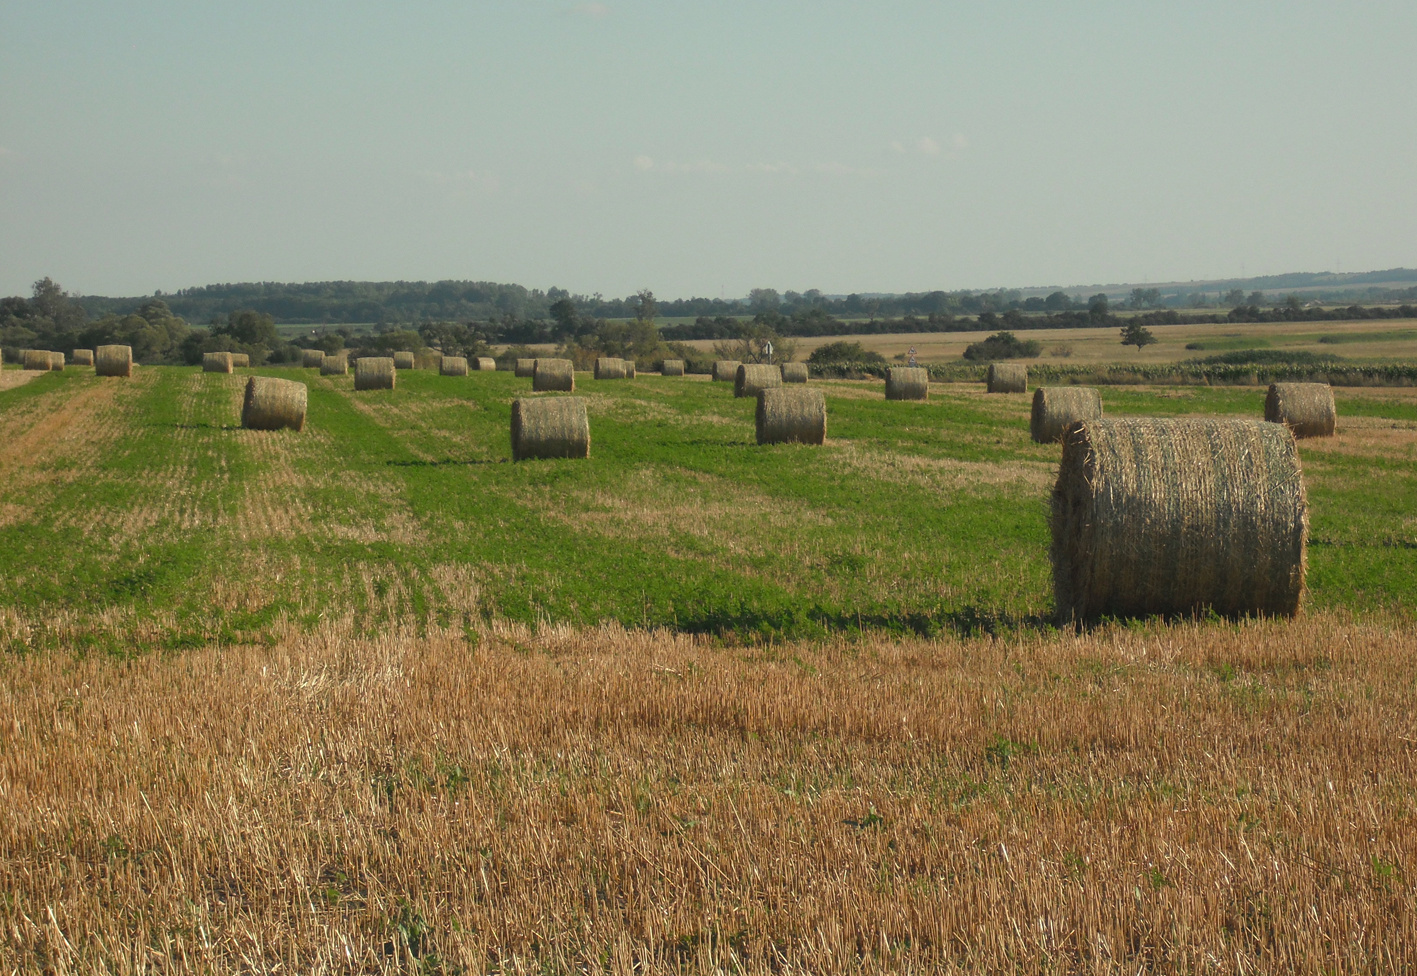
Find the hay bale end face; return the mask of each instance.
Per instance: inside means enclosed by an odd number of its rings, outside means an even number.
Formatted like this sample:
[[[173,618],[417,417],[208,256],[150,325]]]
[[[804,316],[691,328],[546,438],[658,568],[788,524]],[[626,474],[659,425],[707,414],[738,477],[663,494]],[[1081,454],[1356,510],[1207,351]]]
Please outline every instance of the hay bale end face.
[[[362,357],[356,360],[354,390],[391,390],[395,388],[396,380],[396,369],[394,359],[389,357]]]
[[[595,362],[593,375],[596,380],[623,379],[627,377],[627,363],[622,359],[610,357],[598,357]]]
[[[255,430],[275,430],[287,428],[297,431],[302,430],[306,415],[308,391],[305,384],[290,380],[257,376],[252,376],[246,386],[242,412],[242,427]]]
[[[208,352],[203,355],[202,367],[204,372],[221,373],[232,373],[234,369],[233,354],[229,352]]]
[[[1046,388],[1040,387],[1035,391],[1032,407],[1030,430],[1032,440],[1039,443],[1051,443],[1059,441],[1074,422],[1102,419],[1103,414],[1102,401],[1098,390],[1084,387],[1066,387]]]
[[[723,360],[714,362],[712,376],[712,382],[736,382],[737,368],[743,364],[739,361],[727,360]]]
[[[777,366],[766,364],[740,364],[736,374],[734,392],[735,397],[756,397],[761,390],[777,388],[782,385],[781,371]]]
[[[246,353],[232,353],[233,366],[237,368],[246,368],[250,366],[250,356]]]
[[[794,443],[820,445],[824,443],[826,431],[826,405],[824,393],[819,389],[778,387],[761,390],[757,395],[756,432],[757,444]]]
[[[809,368],[805,362],[786,362],[781,365],[782,383],[803,384],[808,383],[809,375]]]
[[[1328,384],[1287,382],[1272,384],[1268,390],[1265,406],[1265,421],[1287,425],[1296,438],[1323,437],[1333,436],[1336,429],[1336,406],[1332,389]]]
[[[996,363],[990,365],[987,375],[987,393],[1027,393],[1027,368],[1023,364],[1009,363]]]
[[[927,369],[920,367],[897,366],[888,368],[886,377],[885,396],[887,400],[928,400],[929,374]]]
[[[472,361],[475,365],[476,370],[481,371],[496,371],[496,360],[491,357],[479,357]]]
[[[588,458],[590,446],[590,431],[585,401],[579,397],[557,397],[553,398],[519,398],[512,403],[511,436],[513,459],[519,461],[534,458]]]
[[[537,358],[533,375],[533,390],[539,392],[570,392],[574,390],[574,366],[571,360],[563,359],[543,359]]]
[[[665,360],[661,363],[660,374],[663,376],[683,376],[685,371],[685,362],[682,360]]]
[[[1308,519],[1305,492],[1294,438],[1285,427],[1256,420],[1168,419],[1079,421],[1065,434],[1061,466],[1052,497],[1052,559],[1056,610],[1062,622],[1082,622],[1105,616],[1189,615],[1210,610],[1226,615],[1295,615],[1304,591]]]
[[[464,357],[444,356],[440,362],[439,370],[441,375],[448,376],[466,376],[469,372],[468,360]]]
[[[319,368],[322,364],[326,356],[323,350],[315,349],[304,349],[302,352],[302,362],[303,368]]]
[[[624,360],[626,379],[635,379],[637,375],[637,364],[635,360],[630,359],[628,360]]]
[[[74,349],[70,356],[70,361],[77,366],[94,366],[94,350],[86,349]]]
[[[394,353],[393,360],[396,369],[403,370],[409,370],[415,368],[415,355],[410,351],[399,351]]]
[[[52,351],[49,354],[49,369],[52,371],[64,371],[66,363],[65,353]]]
[[[133,358],[131,345],[100,345],[95,352],[93,360],[96,374],[100,376],[125,377],[131,376],[133,365]]]
[[[348,371],[348,359],[344,352],[325,355],[320,365],[321,376],[346,375]]]
[[[534,374],[537,360],[534,358],[519,358],[515,360],[514,373],[515,376],[520,377],[531,378]]]

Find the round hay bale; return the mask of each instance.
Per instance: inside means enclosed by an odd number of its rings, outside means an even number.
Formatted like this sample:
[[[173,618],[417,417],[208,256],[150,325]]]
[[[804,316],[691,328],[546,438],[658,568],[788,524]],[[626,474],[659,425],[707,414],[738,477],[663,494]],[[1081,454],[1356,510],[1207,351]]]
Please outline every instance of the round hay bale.
[[[820,389],[776,387],[761,390],[757,395],[756,432],[758,444],[784,443],[823,444],[826,432],[826,405],[824,393]]]
[[[496,360],[491,357],[479,357],[472,361],[476,364],[475,368],[479,371],[496,371]]]
[[[307,408],[308,391],[304,383],[290,380],[258,376],[252,376],[246,385],[241,421],[244,428],[258,430],[275,430],[286,428],[298,431],[303,429]]]
[[[625,360],[611,357],[597,357],[594,366],[594,376],[595,380],[614,379],[624,379],[627,375],[627,364]]]
[[[782,383],[804,384],[808,382],[809,376],[809,366],[804,362],[786,362],[781,365]]]
[[[40,371],[48,371],[51,367],[50,355],[48,350],[37,350],[27,349],[22,351],[22,366],[23,370]]]
[[[712,382],[736,382],[737,371],[741,361],[723,360],[713,363]]]
[[[94,366],[94,350],[88,349],[74,349],[70,356],[70,361],[77,366]]]
[[[734,397],[756,397],[761,390],[781,387],[782,381],[781,373],[777,366],[766,364],[740,364],[736,374],[734,392]]]
[[[625,378],[630,379],[635,379],[637,374],[637,365],[635,360],[631,359],[629,360],[624,360],[625,367]]]
[[[1292,616],[1298,609],[1304,589],[1308,519],[1305,492],[1294,438],[1285,427],[1256,420],[1168,419],[1087,420],[1074,425],[1064,436],[1062,460],[1052,498],[1052,559],[1056,612],[1064,622],[1082,622],[1103,616],[1188,615],[1209,609],[1230,616],[1253,614]]]
[[[248,368],[250,365],[250,356],[246,353],[232,353],[232,358],[233,366],[237,368]]]
[[[660,372],[661,376],[683,376],[685,371],[685,364],[684,360],[665,360],[661,363]]]
[[[342,352],[325,355],[320,364],[320,371],[322,376],[335,375],[346,375],[348,371],[348,361],[347,354]]]
[[[133,365],[133,358],[131,346],[114,344],[99,346],[95,352],[94,363],[96,374],[100,376],[127,377],[131,376]]]
[[[446,376],[466,376],[469,372],[468,360],[464,357],[445,356],[440,360],[439,369],[440,374]]]
[[[514,400],[512,408],[511,435],[513,459],[517,461],[533,458],[588,458],[590,446],[590,431],[585,400],[578,397],[556,397],[552,398],[521,398]]]
[[[1336,407],[1331,385],[1323,383],[1284,382],[1272,384],[1268,390],[1265,406],[1265,421],[1287,425],[1296,438],[1321,437],[1333,436],[1336,428]]]
[[[315,349],[302,349],[302,364],[303,368],[320,368],[326,355],[323,350]]]
[[[398,351],[394,353],[393,360],[395,368],[399,370],[409,370],[415,368],[415,357],[412,351]]]
[[[929,380],[928,369],[921,367],[897,366],[888,368],[885,387],[885,396],[887,400],[928,400]]]
[[[990,365],[987,375],[987,393],[1027,393],[1027,369],[1025,365],[1014,363],[996,363]]]
[[[64,371],[66,363],[66,358],[64,353],[55,351],[49,352],[49,369],[52,371]]]
[[[221,373],[232,373],[234,368],[233,354],[229,352],[208,352],[203,355],[202,366],[204,372]]]
[[[569,392],[574,391],[574,367],[572,361],[567,359],[543,359],[537,358],[533,375],[533,390],[540,392],[550,391]]]
[[[388,357],[361,357],[356,360],[354,386],[356,391],[363,390],[395,389],[396,377],[395,359]]]
[[[532,358],[519,358],[515,360],[514,373],[515,377],[524,377],[528,378],[533,377],[535,371],[536,359]]]
[[[1103,409],[1099,391],[1093,388],[1079,387],[1063,387],[1047,388],[1041,387],[1035,390],[1032,406],[1030,429],[1032,439],[1039,443],[1052,443],[1060,440],[1069,427],[1076,422],[1102,419]]]

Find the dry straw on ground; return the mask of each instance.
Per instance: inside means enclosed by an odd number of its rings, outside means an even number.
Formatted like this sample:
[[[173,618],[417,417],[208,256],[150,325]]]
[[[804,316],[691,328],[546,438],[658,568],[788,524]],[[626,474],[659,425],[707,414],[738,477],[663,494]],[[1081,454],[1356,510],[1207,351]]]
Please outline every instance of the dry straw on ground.
[[[735,397],[756,397],[761,390],[780,387],[782,383],[781,372],[777,366],[766,364],[740,364],[736,372],[734,392]]]
[[[1286,425],[1297,438],[1334,436],[1336,426],[1336,408],[1332,387],[1326,383],[1309,383],[1286,382],[1273,384],[1269,387],[1265,405],[1265,421]]]
[[[232,373],[234,368],[233,359],[233,354],[229,352],[208,352],[203,355],[202,366],[204,372],[215,373]]]
[[[410,370],[415,368],[416,363],[414,353],[410,351],[395,351],[393,358],[395,368],[399,370]]]
[[[787,443],[824,444],[827,423],[825,395],[817,389],[779,387],[761,390],[757,395],[756,418],[756,435],[758,444]]]
[[[1103,415],[1102,401],[1098,390],[1084,387],[1040,387],[1035,391],[1032,407],[1030,430],[1032,440],[1039,443],[1051,443],[1060,440],[1069,427],[1075,422],[1101,419]]]
[[[439,370],[441,375],[448,376],[466,376],[469,372],[468,360],[464,357],[445,356],[440,360]]]
[[[513,403],[511,423],[511,439],[513,459],[518,461],[535,458],[585,458],[589,456],[590,431],[585,400],[579,397],[549,397],[545,398],[518,398]]]
[[[727,360],[714,361],[712,376],[712,382],[736,382],[737,370],[743,364],[739,361]]]
[[[319,368],[322,364],[327,354],[323,350],[317,349],[302,349],[302,362],[303,368]]]
[[[685,364],[684,360],[664,360],[661,364],[660,372],[662,376],[680,376],[684,375],[685,369]]]
[[[250,364],[250,357],[248,353],[239,353],[235,352],[231,354],[233,367],[238,368],[249,368]]]
[[[125,345],[111,344],[99,346],[95,352],[94,363],[96,374],[100,376],[127,377],[131,376],[133,365],[133,358],[131,346]]]
[[[887,400],[928,400],[929,382],[929,371],[922,367],[895,366],[888,369],[885,386],[885,396]]]
[[[356,360],[354,390],[373,390],[394,389],[396,382],[396,369],[394,359],[389,357],[362,357]]]
[[[1025,365],[1016,363],[994,363],[989,366],[986,382],[988,393],[1027,393],[1027,369]]]
[[[73,349],[70,357],[70,361],[73,365],[80,366],[94,366],[94,350],[88,349]]]
[[[595,360],[593,376],[597,380],[622,379],[627,378],[627,364],[625,360],[612,357],[599,357]]]
[[[479,357],[474,360],[475,366],[478,371],[496,371],[496,360],[491,357]]]
[[[574,365],[570,359],[551,359],[537,358],[533,377],[533,390],[540,392],[570,392],[574,390]]]
[[[320,364],[320,371],[322,376],[339,375],[346,375],[348,371],[348,360],[346,352],[339,352],[325,355]]]
[[[258,430],[275,430],[287,428],[297,431],[302,431],[306,416],[308,393],[305,383],[290,380],[257,376],[249,378],[245,391],[241,421],[244,428]]]
[[[1294,615],[1302,599],[1306,564],[1307,502],[1294,440],[1286,427],[1258,421],[1191,419],[1130,419],[1082,422],[1067,433],[1052,502],[1052,551],[1056,611],[1062,620],[1091,620],[1103,616],[1185,615],[1210,610],[1224,615]]]
[[[534,375],[536,362],[536,358],[516,358],[514,368],[514,375],[518,377],[530,378]]]
[[[809,366],[804,362],[785,362],[781,366],[782,383],[790,383],[803,384],[808,382],[809,376]]]

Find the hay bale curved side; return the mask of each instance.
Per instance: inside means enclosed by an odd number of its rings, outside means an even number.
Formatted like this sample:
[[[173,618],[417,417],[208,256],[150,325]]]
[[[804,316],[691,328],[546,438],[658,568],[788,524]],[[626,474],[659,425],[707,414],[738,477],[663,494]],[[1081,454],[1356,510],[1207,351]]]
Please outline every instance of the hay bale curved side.
[[[539,392],[570,392],[574,390],[574,366],[571,360],[563,359],[545,359],[537,358],[533,376],[533,390]]]
[[[396,382],[396,368],[394,359],[390,357],[362,357],[356,360],[354,390],[371,390],[394,389]]]
[[[229,352],[208,352],[203,355],[202,366],[203,372],[222,373],[232,373],[234,369],[233,354]]]
[[[307,410],[308,390],[304,383],[290,380],[258,376],[253,376],[248,381],[245,391],[241,420],[243,428],[268,431],[288,428],[298,432],[303,429]]]
[[[335,375],[346,375],[348,371],[348,363],[347,354],[342,353],[328,354],[322,359],[320,370],[322,376]]]
[[[534,375],[536,362],[536,358],[519,358],[515,360],[514,373],[515,376],[529,378]]]
[[[80,366],[93,366],[95,353],[92,349],[74,349],[70,355],[70,361],[73,365]]]
[[[489,357],[479,357],[474,360],[477,371],[496,371],[496,362],[495,358]]]
[[[319,368],[322,364],[327,354],[323,350],[317,349],[302,349],[302,364],[303,368]]]
[[[1022,393],[1027,392],[1027,368],[1023,364],[1011,363],[996,363],[990,365],[987,375],[987,393]]]
[[[49,369],[52,371],[64,371],[66,364],[66,357],[64,353],[55,351],[49,352]]]
[[[246,353],[232,353],[232,359],[233,367],[238,368],[248,368],[250,365],[250,356]]]
[[[627,373],[625,360],[612,357],[599,357],[595,360],[593,377],[597,380],[620,379],[626,378]]]
[[[809,366],[804,362],[786,362],[781,365],[782,383],[804,384],[808,382],[809,376]]]
[[[466,357],[444,356],[441,360],[439,366],[440,375],[447,376],[466,376],[469,372],[469,365]]]
[[[635,379],[637,375],[637,362],[633,359],[624,360],[625,379]]]
[[[1291,616],[1297,612],[1304,590],[1308,520],[1305,494],[1295,441],[1286,427],[1254,420],[1163,419],[1081,421],[1068,430],[1051,505],[1052,560],[1056,611],[1062,622],[1093,620],[1103,615],[1128,616],[1191,614],[1208,609],[1230,616],[1253,614]]]
[[[661,363],[660,372],[661,376],[683,376],[685,371],[685,364],[684,360],[665,360]]]
[[[929,374],[927,369],[923,367],[898,366],[888,368],[885,386],[885,396],[887,400],[927,400],[929,389]]]
[[[1102,419],[1103,413],[1100,393],[1097,389],[1082,387],[1039,387],[1035,392],[1032,404],[1030,431],[1032,440],[1039,443],[1052,443],[1060,440],[1074,422]]]
[[[40,350],[26,349],[21,351],[22,366],[23,370],[38,371],[48,371],[50,366],[49,350]]]
[[[740,364],[735,375],[734,397],[756,397],[761,390],[779,388],[782,384],[781,372],[777,366],[766,364]]]
[[[99,346],[95,351],[93,359],[96,375],[102,376],[123,377],[131,376],[133,364],[132,346],[113,344]]]
[[[511,438],[513,459],[517,461],[534,458],[588,458],[590,446],[590,431],[585,400],[579,397],[550,397],[546,398],[518,398],[512,403]]]
[[[723,360],[713,362],[712,382],[736,382],[737,369],[743,363],[733,360]]]
[[[395,368],[399,370],[412,370],[415,366],[415,357],[412,351],[395,351],[393,358]]]
[[[1336,429],[1336,407],[1332,387],[1325,383],[1307,383],[1285,382],[1272,384],[1268,390],[1265,406],[1265,421],[1287,425],[1296,438],[1321,437],[1333,436]]]
[[[824,393],[819,389],[778,387],[761,390],[757,395],[756,422],[757,444],[785,443],[824,444],[826,430],[826,405]]]

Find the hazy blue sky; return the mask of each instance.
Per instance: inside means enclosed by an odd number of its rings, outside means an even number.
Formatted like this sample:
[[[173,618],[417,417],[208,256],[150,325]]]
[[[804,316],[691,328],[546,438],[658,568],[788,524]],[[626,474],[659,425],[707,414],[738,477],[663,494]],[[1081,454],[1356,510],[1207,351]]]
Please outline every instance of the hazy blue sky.
[[[119,2],[0,0],[0,294],[23,293],[44,274],[81,293],[136,294],[220,281],[471,278],[621,295],[649,286],[662,296],[743,295],[753,286],[847,292],[1183,279],[1302,270],[1360,270],[1417,264],[1417,2],[1218,2],[773,2],[342,0]]]

